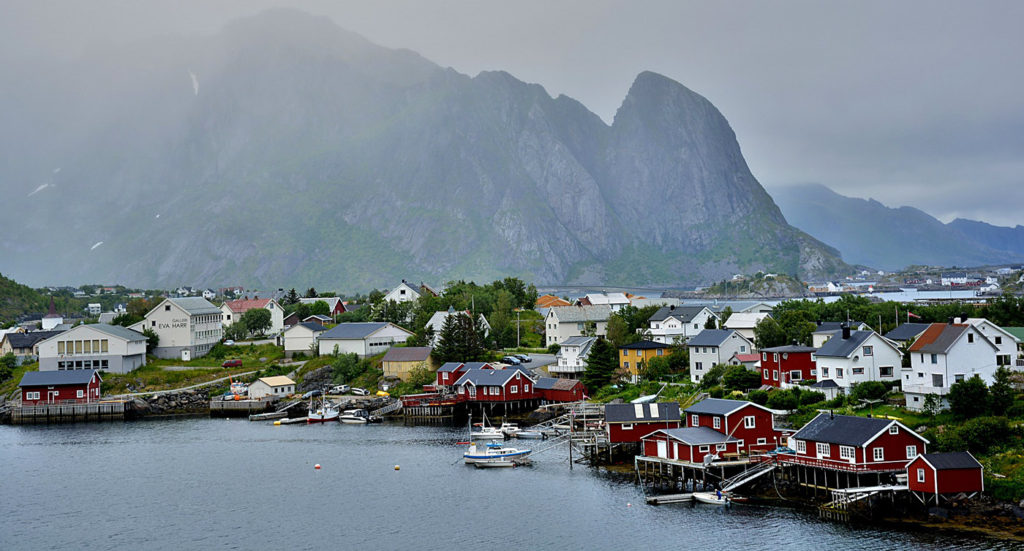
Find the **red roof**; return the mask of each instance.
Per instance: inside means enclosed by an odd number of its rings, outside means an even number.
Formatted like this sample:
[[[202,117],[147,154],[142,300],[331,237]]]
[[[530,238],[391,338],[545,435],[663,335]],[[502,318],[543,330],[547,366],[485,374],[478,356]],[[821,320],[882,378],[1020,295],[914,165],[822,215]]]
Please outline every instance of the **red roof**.
[[[270,301],[270,299],[238,299],[240,300],[226,301],[225,303],[231,311],[239,314],[244,313],[252,309],[265,308]]]
[[[932,323],[918,338],[909,349],[910,352],[919,351],[928,345],[935,343],[943,334],[948,327],[952,327],[963,328],[968,326],[961,324],[952,324]]]
[[[759,360],[759,354],[736,354],[736,358],[741,362],[755,362]]]

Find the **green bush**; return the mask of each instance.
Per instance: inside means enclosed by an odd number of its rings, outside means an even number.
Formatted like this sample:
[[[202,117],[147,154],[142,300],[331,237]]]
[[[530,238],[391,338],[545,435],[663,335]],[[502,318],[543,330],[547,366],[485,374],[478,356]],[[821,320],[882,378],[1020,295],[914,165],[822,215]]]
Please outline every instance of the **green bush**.
[[[725,364],[719,364],[710,368],[702,378],[701,376],[700,384],[702,388],[707,389],[719,385],[726,370],[729,366]]]
[[[557,354],[560,350],[560,346],[558,343],[554,343],[547,347],[547,353],[550,354]]]
[[[936,444],[941,451],[968,451],[975,455],[984,455],[1002,445],[1012,445],[1011,439],[1015,436],[1006,417],[979,417],[964,422],[961,426],[953,428],[949,427],[939,435]]]
[[[1006,501],[1017,503],[1024,498],[1024,481],[1008,478],[1004,479],[990,478],[986,476],[985,483],[985,491],[991,497],[997,500]]]
[[[877,381],[867,381],[854,384],[850,394],[850,398],[855,404],[862,400],[879,400],[884,398],[889,391],[889,387],[884,383]]]
[[[808,405],[817,404],[825,401],[826,398],[824,393],[815,391],[809,391],[805,390],[800,393],[799,402],[801,406]]]
[[[799,398],[794,392],[785,390],[775,390],[768,395],[767,406],[771,409],[784,410],[789,411],[797,409],[799,405]]]
[[[229,347],[226,346],[221,343],[216,343],[210,350],[207,355],[212,358],[218,360],[222,360],[230,351]]]
[[[762,406],[766,404],[768,400],[769,396],[769,392],[764,390],[753,390],[748,393],[747,397],[750,401]]]
[[[759,373],[748,370],[745,366],[739,365],[734,365],[726,368],[722,378],[722,383],[725,388],[729,390],[735,390],[746,391],[746,390],[759,387],[761,382],[761,377]]]
[[[715,398],[721,398],[725,395],[724,389],[720,386],[716,386],[708,389],[708,393],[710,397]]]

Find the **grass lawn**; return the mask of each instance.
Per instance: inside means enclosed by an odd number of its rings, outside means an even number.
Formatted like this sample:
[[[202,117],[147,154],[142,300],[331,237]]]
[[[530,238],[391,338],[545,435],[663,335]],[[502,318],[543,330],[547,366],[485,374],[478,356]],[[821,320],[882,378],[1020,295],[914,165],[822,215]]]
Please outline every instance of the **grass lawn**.
[[[5,396],[9,396],[18,390],[18,386],[24,374],[29,371],[34,371],[38,370],[38,362],[35,362],[16,367],[12,371],[12,377],[0,385],[0,395]]]
[[[228,376],[251,371],[256,367],[218,368],[214,369],[206,368],[199,368],[176,371],[170,371],[164,370],[162,365],[149,364],[126,374],[103,374],[102,391],[104,395],[119,394],[131,392],[166,390],[198,384]],[[130,383],[135,390],[127,389]]]

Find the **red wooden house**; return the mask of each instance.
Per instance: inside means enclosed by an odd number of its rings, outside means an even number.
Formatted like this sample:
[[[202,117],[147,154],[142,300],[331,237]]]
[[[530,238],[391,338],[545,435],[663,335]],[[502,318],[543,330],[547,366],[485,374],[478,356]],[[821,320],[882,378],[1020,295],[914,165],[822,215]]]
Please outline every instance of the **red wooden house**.
[[[439,388],[450,387],[454,386],[459,379],[468,371],[474,369],[494,369],[490,364],[483,362],[447,362],[438,368],[435,374],[435,387]]]
[[[902,424],[893,420],[821,413],[791,437],[795,447],[795,453],[778,454],[779,461],[838,471],[855,472],[889,472],[904,471],[908,461],[926,452],[927,440]]]
[[[708,457],[720,457],[726,454],[735,455],[739,453],[741,442],[737,439],[706,427],[686,427],[688,428],[665,429],[658,430],[642,438],[642,456],[665,459],[681,462],[703,464]]]
[[[488,368],[470,369],[464,372],[455,384],[458,391],[459,396],[470,402],[505,402],[531,400],[539,398],[532,379],[520,370],[497,370]]]
[[[793,345],[761,349],[761,363],[760,368],[762,384],[777,387],[787,385],[798,384],[802,381],[807,380],[815,381],[817,377],[816,363],[812,358],[817,348]]]
[[[941,497],[945,495],[962,493],[969,494],[976,494],[984,491],[983,466],[968,452],[954,452],[950,453],[936,453],[919,455],[907,464],[908,486],[925,504],[932,498],[937,506]]]
[[[535,385],[541,399],[546,403],[559,402],[573,402],[582,400],[586,398],[586,389],[581,381],[572,379],[554,378],[546,377],[548,378],[538,378]]]
[[[663,403],[635,404],[606,404],[605,409],[605,421],[610,443],[640,442],[643,437],[657,430],[663,429],[678,428],[682,426],[678,402],[665,402]]]
[[[28,406],[33,405],[86,403],[97,402],[100,398],[100,386],[102,381],[97,371],[93,370],[68,370],[66,371],[31,371],[25,373],[19,385],[22,395],[22,405]]]
[[[720,433],[734,437],[740,441],[740,446],[748,453],[769,451],[785,443],[783,433],[774,427],[774,416],[771,410],[752,402],[737,400],[708,398],[691,406],[685,410],[685,424],[689,427],[707,427]]]

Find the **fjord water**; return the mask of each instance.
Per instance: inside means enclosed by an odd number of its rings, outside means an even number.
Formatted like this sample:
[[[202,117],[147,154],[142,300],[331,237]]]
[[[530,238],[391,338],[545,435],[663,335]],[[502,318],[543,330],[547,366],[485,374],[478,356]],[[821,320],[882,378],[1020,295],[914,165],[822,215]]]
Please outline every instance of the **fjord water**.
[[[376,425],[281,426],[237,420],[187,418],[110,424],[0,427],[0,463],[3,467],[0,549],[413,549],[422,550],[467,547],[486,549],[788,549],[820,551],[824,549],[1012,549],[1018,544],[922,531],[886,531],[819,521],[815,516],[783,508],[738,506],[730,510],[691,505],[647,506],[632,477],[579,466],[570,472],[564,448],[538,454],[531,468],[480,470],[465,465],[460,461],[465,428]],[[536,451],[548,446],[544,442],[528,441]]]

